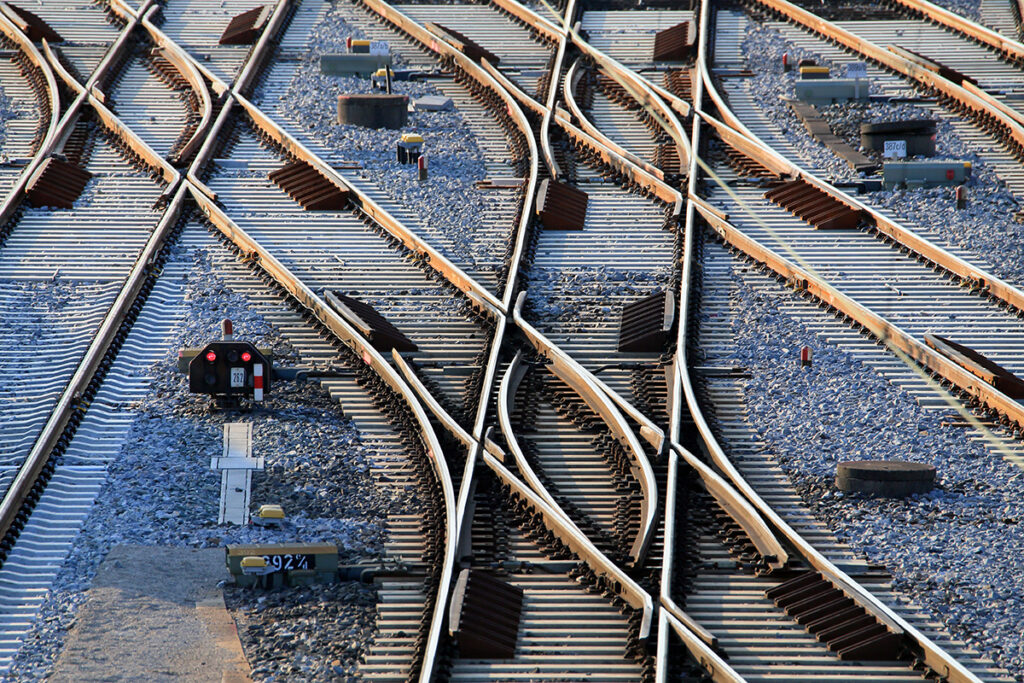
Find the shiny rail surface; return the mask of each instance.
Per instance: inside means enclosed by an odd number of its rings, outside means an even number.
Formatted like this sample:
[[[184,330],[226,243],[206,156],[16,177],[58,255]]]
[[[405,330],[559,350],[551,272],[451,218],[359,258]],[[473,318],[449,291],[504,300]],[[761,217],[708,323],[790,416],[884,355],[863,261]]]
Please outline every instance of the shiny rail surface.
[[[33,46],[3,14],[0,27],[40,82],[31,132],[14,130],[18,164],[0,169],[8,236],[0,246],[0,277],[38,283],[84,280],[93,303],[63,322],[53,351],[71,359],[16,395],[36,402],[2,422],[6,493],[0,508],[5,553],[0,578],[24,579],[47,533],[71,544],[75,531],[50,517],[64,490],[80,524],[110,456],[88,459],[83,445],[109,417],[89,404],[127,364],[140,328],[155,324],[147,301],[175,301],[160,255],[175,240],[210,248],[212,232],[231,247],[214,260],[226,279],[253,289],[253,271],[274,283],[262,311],[287,329],[301,357],[339,352],[364,378],[324,381],[381,449],[381,482],[398,476],[391,459],[409,463],[435,513],[393,515],[389,556],[414,568],[414,575],[381,583],[375,639],[361,673],[377,680],[671,680],[690,680],[829,679],[980,680],[978,663],[916,612],[892,608],[887,577],[871,572],[811,516],[783,479],[738,466],[722,430],[732,397],[728,383],[703,380],[688,358],[692,338],[714,339],[699,314],[721,303],[693,287],[699,272],[722,266],[717,238],[857,323],[891,348],[1007,419],[1024,424],[1021,406],[923,344],[919,310],[871,286],[870,274],[834,272],[835,250],[886,263],[903,291],[948,297],[960,318],[989,324],[967,340],[1013,370],[1021,369],[1008,340],[1018,339],[1024,292],[975,263],[837,189],[778,145],[739,91],[721,92],[710,67],[732,24],[709,0],[695,10],[605,11],[571,0],[555,14],[508,0],[481,5],[392,5],[380,0],[338,4],[346,22],[391,45],[413,67],[430,71],[482,141],[488,175],[519,181],[490,195],[484,230],[468,253],[377,178],[352,172],[345,151],[324,141],[288,106],[287,91],[327,3],[281,0],[254,47],[218,46],[215,25],[249,6],[203,0],[85,5],[75,22],[45,8],[39,13],[69,40],[61,46]],[[785,0],[756,0],[762,5],[986,119],[1011,153],[1024,150],[1024,117],[1018,112],[1013,69],[1003,62],[980,74],[978,87],[953,83],[883,45],[890,27],[830,23]],[[789,572],[811,568],[903,641],[916,661],[847,667],[763,596]],[[463,566],[490,571],[525,593],[515,657],[496,663],[461,655],[447,619],[454,575]],[[724,166],[701,157],[712,139],[781,179],[799,178],[863,212],[870,229],[826,238],[746,187]],[[74,209],[75,227],[54,226],[56,218],[23,205],[24,184],[33,169],[75,137],[87,114],[96,186]],[[629,301],[666,290],[677,298],[676,321],[660,352],[618,352],[617,316]],[[292,160],[304,161],[352,198],[344,211],[307,214],[268,180],[267,173]],[[328,304],[334,289],[368,300],[416,341],[420,352],[382,353]],[[536,207],[539,180],[561,180],[589,196],[583,229],[568,233],[545,228]],[[967,48],[1020,58],[1020,42],[918,0],[902,0],[906,8],[982,45]],[[695,24],[695,57],[665,66],[649,59],[655,33],[682,20]],[[87,259],[68,246],[91,221],[106,222],[106,234]],[[436,24],[458,31],[500,57],[500,63],[472,60]],[[2,600],[50,581],[63,556],[51,553],[46,568]],[[781,637],[798,664],[763,655]],[[669,90],[671,69],[691,80],[687,96]],[[314,322],[313,328],[271,303],[289,302]],[[755,634],[736,637],[729,625],[738,619]],[[9,317],[19,316],[18,288],[11,289]],[[17,76],[0,63],[0,85]],[[57,83],[73,98],[61,103]]]

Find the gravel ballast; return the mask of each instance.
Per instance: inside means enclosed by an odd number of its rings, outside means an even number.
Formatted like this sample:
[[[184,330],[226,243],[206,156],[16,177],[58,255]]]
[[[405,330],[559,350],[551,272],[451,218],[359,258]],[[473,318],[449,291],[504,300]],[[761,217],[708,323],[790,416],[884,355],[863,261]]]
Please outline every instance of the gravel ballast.
[[[954,187],[882,190],[858,195],[858,199],[901,221],[907,221],[915,231],[944,247],[966,254],[971,260],[999,277],[1018,284],[1024,283],[1024,224],[1014,218],[1022,206],[989,164],[959,136],[949,121],[936,117],[929,108],[905,103],[872,101],[824,106],[819,109],[834,131],[856,149],[860,148],[859,123],[866,122],[937,118],[938,130],[934,160],[960,160],[972,163],[971,175],[965,184],[969,200],[964,210],[954,210]],[[807,57],[832,68],[833,76],[841,75],[843,70],[817,55],[803,50],[788,42],[773,28],[751,23],[743,44],[748,63],[757,74],[752,80],[751,91],[768,120],[773,121],[800,156],[797,163],[822,169],[836,181],[855,181],[861,179],[848,165],[812,137],[788,105],[777,96],[780,92],[792,98],[797,75],[793,72],[783,73],[778,55],[788,51],[791,60]]]
[[[1019,570],[1019,558],[1024,550],[1024,483],[1021,470],[960,428],[947,425],[960,419],[954,411],[924,410],[910,394],[892,385],[854,355],[821,340],[804,323],[788,314],[785,306],[808,305],[773,280],[751,273],[740,277],[736,263],[732,298],[734,345],[722,364],[743,367],[750,373],[743,390],[751,424],[814,513],[829,524],[838,538],[892,572],[895,588],[929,609],[952,632],[1019,676],[1024,672],[1024,647],[1018,627],[1024,610],[1024,577]],[[935,465],[940,480],[935,491],[899,500],[838,492],[833,483],[838,461],[897,459]],[[800,367],[799,348],[809,344],[813,351],[813,367]]]
[[[282,97],[288,108],[287,118],[316,142],[318,149],[326,150],[329,161],[336,166],[354,163],[361,166],[361,170],[340,169],[342,174],[357,179],[360,185],[372,185],[401,207],[416,215],[420,225],[438,233],[438,239],[426,238],[460,266],[476,267],[477,259],[492,261],[501,254],[486,253],[490,248],[485,221],[487,212],[493,209],[495,198],[474,185],[487,177],[483,154],[464,115],[457,110],[409,112],[408,124],[399,130],[374,129],[336,123],[336,104],[338,95],[383,92],[372,88],[370,79],[356,76],[330,76],[320,73],[321,55],[344,53],[346,38],[365,39],[369,37],[358,27],[346,22],[344,17],[353,10],[335,4],[311,33],[310,49],[303,54]],[[400,164],[396,158],[396,144],[402,134],[415,132],[423,136],[428,163],[429,181],[418,181],[416,166]],[[392,93],[408,96],[411,101],[426,95],[447,96],[429,81],[393,80]],[[393,69],[397,71],[410,68],[399,52],[392,49]],[[273,101],[260,102],[268,113],[280,106]]]
[[[193,265],[185,273],[185,299],[192,309],[178,339],[150,373],[155,378],[147,398],[134,408],[138,412],[117,459],[109,467],[108,478],[41,611],[40,618],[19,654],[9,680],[45,678],[98,566],[111,547],[119,544],[213,547],[234,543],[327,542],[339,545],[340,563],[380,563],[386,538],[384,519],[394,503],[378,488],[371,474],[359,431],[336,403],[315,383],[277,382],[263,407],[250,413],[209,411],[209,398],[187,393],[187,378],[177,371],[177,350],[220,338],[220,319],[232,318],[236,338],[273,348],[275,365],[294,365],[296,356],[264,319],[252,312],[248,300],[228,289],[215,275],[206,250],[178,248],[171,259]],[[281,608],[280,618],[304,645],[287,661],[278,661],[280,652],[243,635],[246,653],[260,680],[283,674],[342,679],[367,644],[374,620],[365,611],[369,586],[277,590],[268,593],[229,588],[229,601],[246,627],[259,629],[267,600]],[[289,520],[280,528],[217,526],[221,474],[209,470],[211,456],[221,455],[223,422],[242,421],[253,423],[253,456],[266,458],[266,470],[253,475],[252,509],[264,503],[282,503]],[[314,637],[318,621],[336,613],[347,615],[334,632],[348,634],[346,649]],[[352,598],[352,605],[334,603]]]

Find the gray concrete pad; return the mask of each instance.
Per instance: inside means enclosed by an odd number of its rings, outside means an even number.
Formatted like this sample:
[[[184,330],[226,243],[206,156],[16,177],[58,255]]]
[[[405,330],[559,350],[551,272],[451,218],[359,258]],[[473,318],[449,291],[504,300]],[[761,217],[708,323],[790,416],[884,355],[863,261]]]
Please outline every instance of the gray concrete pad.
[[[101,565],[67,639],[65,647],[54,667],[50,681],[61,682],[144,680],[148,681],[225,682],[249,681],[249,671],[234,624],[224,605],[223,594],[217,583],[228,576],[224,562],[224,550],[172,547],[118,546],[113,548]]]

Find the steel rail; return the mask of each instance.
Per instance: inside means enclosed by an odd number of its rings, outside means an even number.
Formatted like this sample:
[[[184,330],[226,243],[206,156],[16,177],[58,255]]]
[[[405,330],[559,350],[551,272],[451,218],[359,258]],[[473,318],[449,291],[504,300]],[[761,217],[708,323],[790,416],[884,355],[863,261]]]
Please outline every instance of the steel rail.
[[[472,497],[476,484],[476,466],[487,440],[486,424],[489,400],[496,380],[497,370],[508,326],[507,314],[518,285],[519,270],[525,251],[530,229],[539,171],[539,155],[530,123],[515,98],[503,88],[486,69],[481,67],[422,25],[384,2],[367,2],[363,1],[367,7],[387,22],[439,56],[450,58],[465,73],[483,87],[497,95],[505,104],[506,112],[527,142],[529,153],[529,168],[516,229],[504,290],[496,318],[496,324],[483,380],[471,436],[476,445],[470,448],[464,466],[456,508],[458,548],[468,546],[472,525]]]
[[[569,26],[574,18],[577,0],[569,0],[565,4],[565,14],[562,18],[562,26],[558,32],[558,50],[555,54],[555,62],[551,69],[544,115],[541,121],[541,149],[544,154],[544,159],[551,173],[551,177],[557,180],[561,172],[555,159],[555,155],[551,150],[551,118],[554,111],[555,102],[558,98],[558,87],[565,57],[565,50],[568,45]]]
[[[705,487],[719,505],[744,531],[748,535],[767,565],[774,570],[786,568],[789,558],[789,554],[753,506],[729,484],[715,472],[678,443],[672,443],[672,450],[697,473]]]
[[[666,515],[664,527],[664,533],[667,538],[670,534],[674,539],[675,527],[676,497],[679,476],[679,453],[674,447],[669,453],[666,479],[669,483],[666,487]],[[718,638],[682,610],[665,589],[662,589],[659,602],[662,609],[671,613],[682,622],[704,643],[711,648],[718,648]],[[661,664],[658,671],[662,672],[656,678],[663,682],[668,674],[665,668],[667,653],[666,644],[661,643],[661,634],[659,634],[658,660]],[[667,555],[663,558],[662,577],[671,576],[674,557]],[[665,564],[669,565],[666,570]]]
[[[582,58],[577,58],[567,72],[564,79],[563,92],[563,98],[572,117],[579,122],[580,127],[588,134],[607,148],[614,151],[648,173],[663,181],[665,179],[663,171],[621,146],[603,133],[586,117],[582,109],[578,104],[574,94],[578,84],[583,75],[582,71],[579,67],[582,62]]]
[[[116,298],[109,309],[83,357],[27,456],[0,502],[0,539],[5,538],[10,531],[18,515],[48,462],[53,451],[73,416],[86,410],[89,406],[83,397],[124,322],[128,318],[142,288],[155,270],[158,258],[179,217],[186,194],[184,186],[179,186],[178,191],[147,241]]]
[[[460,427],[438,402],[429,398],[429,391],[416,379],[409,383],[425,400],[439,422],[467,445],[471,442],[476,443],[478,455],[497,475],[499,479],[513,490],[523,495],[537,511],[543,515],[546,527],[557,535],[594,572],[611,580],[610,588],[633,607],[646,610],[639,637],[645,639],[649,637],[652,617],[646,616],[654,610],[653,599],[598,549],[589,540],[557,505],[553,505],[548,501],[550,497],[542,487],[539,491],[515,477],[503,464],[508,454],[487,436],[479,444],[474,437]],[[687,626],[698,641],[713,641],[712,637],[692,620]],[[393,352],[396,361],[410,378],[415,378],[413,371],[400,357],[397,352]],[[517,353],[517,360],[522,355]]]
[[[682,268],[678,301],[678,324],[672,378],[669,384],[669,401],[666,407],[670,418],[668,434],[670,444],[681,442],[683,409],[681,398],[683,394],[683,376],[688,374],[687,339],[691,322],[690,312],[691,286],[694,279],[695,247],[697,231],[695,206],[687,201],[684,229]],[[671,448],[666,481],[665,521],[663,532],[663,555],[659,588],[662,608],[660,615],[659,640],[655,661],[656,683],[667,683],[670,663],[668,650],[669,636],[666,626],[670,624],[669,613],[675,604],[672,594],[674,579],[676,499],[678,484],[678,452]],[[693,116],[691,130],[691,146],[692,154],[687,180],[687,194],[695,193],[700,175],[697,159],[701,144],[700,112],[703,104],[703,78],[695,78],[692,96]],[[696,19],[698,27],[697,64],[704,65],[708,47],[705,27],[709,24],[709,0],[702,0],[700,14]],[[671,623],[685,644],[690,644],[673,622]],[[716,671],[727,671],[721,667],[716,667]],[[710,664],[718,663],[713,659],[709,659]],[[715,645],[704,640],[711,648]],[[680,615],[673,614],[678,622]]]
[[[505,441],[515,460],[518,471],[531,489],[569,525],[579,534],[584,534],[575,523],[556,501],[533,469],[520,445],[511,420],[511,413],[516,391],[529,369],[522,362],[523,354],[521,350],[517,350],[516,354],[506,370],[500,385],[498,400],[498,414],[500,427]]]
[[[573,42],[581,52],[594,62],[602,72],[624,88],[652,118],[672,139],[676,144],[682,166],[688,166],[691,151],[686,133],[678,119],[676,113],[688,118],[691,112],[690,105],[670,92],[648,80],[591,45],[573,28],[570,32]],[[515,0],[491,0],[499,7],[545,37],[558,33],[558,29],[550,22]]]
[[[832,197],[866,213],[872,226],[882,234],[939,266],[979,289],[984,288],[987,294],[1024,312],[1024,291],[956,256],[896,222],[889,219],[875,209],[811,174],[774,151],[746,127],[731,111],[716,89],[705,64],[699,65],[705,87],[723,119],[740,135],[725,135],[722,140],[781,176],[800,177]],[[721,132],[722,128],[709,114],[698,112],[701,118]],[[783,3],[787,0],[754,0],[763,3]],[[983,100],[971,94],[978,102],[987,107]],[[998,115],[999,111],[992,111],[992,115]],[[896,55],[886,52],[895,59]]]
[[[0,502],[0,538],[6,537],[49,460],[54,448],[74,415],[89,406],[82,400],[103,359],[110,350],[123,323],[128,317],[146,282],[154,272],[160,254],[180,214],[185,197],[177,171],[170,167],[137,136],[125,127],[89,91],[128,46],[127,37],[139,23],[133,19],[127,23],[85,85],[78,83],[59,63],[48,44],[42,43],[47,60],[78,94],[50,139],[51,148],[63,144],[79,115],[80,108],[87,102],[95,109],[104,125],[112,126],[130,148],[142,159],[152,164],[169,183],[166,193],[178,190],[142,250],[79,363],[30,450]],[[151,5],[152,0],[145,0],[143,11]]]
[[[354,204],[365,214],[403,244],[409,250],[424,258],[428,265],[469,298],[474,305],[494,317],[500,314],[502,303],[486,289],[413,231],[395,218],[375,201],[311,151],[307,147],[249,101],[236,90],[233,95],[238,104],[244,109],[253,123],[288,154],[313,166],[336,186],[350,193]]]
[[[46,133],[40,141],[29,163],[25,166],[16,183],[0,205],[0,225],[5,224],[10,217],[22,192],[34,170],[52,150],[53,141],[61,121],[60,96],[55,77],[47,61],[17,23],[10,16],[18,17],[4,3],[0,3],[0,31],[16,44],[30,62],[42,73],[46,86],[50,112]],[[42,45],[46,46],[45,39]]]
[[[278,33],[284,25],[291,7],[293,0],[279,0],[256,44],[253,48],[241,71],[234,81],[232,90],[237,95],[247,92],[249,87],[257,76],[260,68],[260,62],[266,58]]]
[[[1019,154],[1024,155],[1024,127],[1015,120],[966,89],[935,72],[858,36],[854,33],[816,15],[786,0],[753,0],[777,12],[791,21],[804,26],[832,41],[879,63],[884,66],[956,101],[966,108],[982,116],[989,116],[994,123],[999,125],[1016,145]]]
[[[172,163],[181,163],[196,153],[205,140],[207,131],[213,122],[213,112],[212,99],[203,77],[183,49],[159,30],[150,19],[150,12],[142,20],[143,27],[148,31],[154,44],[163,50],[165,58],[177,69],[188,82],[200,101],[200,122],[193,134],[172,159]]]
[[[427,415],[412,389],[389,363],[382,353],[373,348],[371,343],[297,277],[268,250],[250,236],[198,188],[186,183],[194,199],[211,224],[285,290],[339,340],[374,371],[406,404],[416,420],[427,456],[433,465],[444,498],[445,510],[445,551],[423,663],[418,677],[420,681],[429,681],[432,675],[435,663],[434,659],[445,616],[445,606],[454,566],[456,543],[455,499],[453,486],[443,451]]]
[[[677,362],[676,369],[688,409],[700,436],[702,444],[715,466],[742,492],[768,523],[778,530],[805,560],[835,587],[860,605],[893,632],[908,636],[919,649],[922,660],[937,673],[956,683],[980,681],[976,676],[836,566],[808,542],[766,503],[738,471],[725,453],[704,417],[685,362]],[[721,102],[707,73],[707,47],[710,18],[708,2],[703,4],[700,24],[699,51],[704,86],[713,99]],[[685,353],[687,328],[694,323],[691,317],[681,317],[677,357],[685,361]],[[691,169],[690,205],[699,210],[707,205],[696,193],[697,186],[692,181],[697,175],[695,167]],[[702,218],[724,222],[716,211],[701,211]],[[690,257],[684,260],[684,269],[691,269],[692,251]],[[700,127],[700,120],[695,120],[695,129]],[[688,241],[688,248],[692,248],[692,241]]]
[[[561,174],[550,145],[550,129],[553,112],[556,100],[567,47],[569,31],[568,27],[574,19],[576,4],[576,0],[568,0],[563,19],[563,25],[558,34],[555,60],[550,72],[550,80],[545,105],[545,111],[542,119],[539,136],[542,150],[552,178],[557,180]]]
[[[679,637],[687,648],[714,683],[746,683],[746,679],[741,676],[719,655],[701,640],[687,627],[686,623],[670,610],[664,609],[660,611],[665,621]],[[666,642],[668,636],[666,628],[665,638]],[[661,634],[659,630],[659,638]]]
[[[920,13],[933,22],[963,34],[974,40],[1003,53],[1009,60],[1024,61],[1024,44],[1002,35],[995,31],[926,0],[891,0],[895,3]],[[1024,2],[1024,0],[1017,0],[1018,4]]]
[[[619,442],[630,457],[631,471],[641,488],[642,495],[640,525],[636,538],[629,552],[633,565],[638,567],[642,564],[656,532],[656,523],[658,515],[658,491],[653,469],[643,449],[633,431],[611,399],[591,378],[576,361],[552,343],[523,318],[522,309],[526,295],[525,291],[519,294],[513,313],[514,321],[535,347],[538,352],[550,361],[548,369],[579,396],[605,423],[613,436]],[[658,428],[657,433],[648,430],[645,437],[661,451],[663,436]]]
[[[166,44],[172,45],[183,57],[189,61],[194,69],[211,82],[214,91],[218,96],[222,96],[230,90],[229,86],[199,60],[195,60],[190,54],[171,39],[157,26],[147,19],[143,24],[154,40],[156,44],[162,46]],[[137,10],[129,5],[125,0],[111,0],[111,8],[124,18],[138,18],[139,14]]]
[[[437,651],[446,617],[446,609],[458,544],[457,531],[458,525],[453,484],[441,446],[415,393],[396,371],[372,345],[259,244],[240,229],[215,203],[215,195],[198,177],[212,156],[218,136],[231,116],[233,105],[237,102],[256,124],[286,149],[316,167],[333,182],[354,191],[333,169],[258,110],[240,93],[258,73],[254,66],[270,48],[271,42],[283,25],[290,0],[281,0],[256,45],[250,53],[243,68],[230,87],[225,87],[225,102],[207,137],[187,171],[185,182],[197,204],[216,228],[246,254],[259,253],[259,266],[337,337],[357,354],[406,402],[417,421],[428,457],[433,464],[445,502],[445,551],[426,642],[417,678],[424,683],[432,679],[437,665]],[[431,411],[443,411],[435,401]],[[392,227],[405,228],[393,220]],[[402,370],[412,376],[410,367]],[[190,61],[197,61],[185,51]],[[485,300],[481,308],[489,309]],[[258,125],[262,121],[267,128]]]
[[[85,98],[85,102],[92,107],[100,123],[123,142],[144,163],[157,173],[168,184],[163,196],[168,196],[176,190],[182,175],[167,160],[162,157],[106,107],[102,100],[94,94],[95,88],[88,90],[61,66],[55,54],[47,47],[46,55],[69,88]]]
[[[579,35],[578,31],[571,29],[571,35],[573,42],[581,52],[597,64],[600,70],[632,94],[645,109],[665,130],[680,148],[680,159],[683,164],[688,165],[689,155],[689,140],[675,116],[675,112],[686,118],[691,114],[690,105],[664,88],[653,83],[591,45]],[[494,4],[548,39],[554,40],[559,32],[558,28],[548,20],[515,0],[491,0]]]
[[[652,597],[627,574],[612,562],[585,536],[575,531],[574,527],[567,524],[561,514],[549,506],[528,486],[516,477],[488,451],[482,453],[483,461],[497,476],[499,480],[543,517],[545,525],[552,532],[596,574],[609,582],[611,589],[633,608],[642,611],[642,618],[638,636],[642,640],[649,638],[653,619],[654,605]]]
[[[837,588],[857,602],[896,633],[904,633],[914,640],[923,653],[924,661],[937,672],[953,681],[977,681],[973,674],[849,577],[815,549],[784,521],[746,482],[719,446],[699,410],[699,405],[688,379],[684,379],[684,386],[694,419],[714,462],[764,516],[798,551],[809,563]],[[846,313],[879,339],[898,348],[926,367],[938,373],[948,370],[952,376],[969,373],[933,352],[922,344],[822,280],[748,237],[725,221],[699,197],[692,196],[690,200],[707,223],[726,241],[766,265],[780,275],[801,283],[801,287],[830,307]]]
[[[476,306],[497,317],[503,306],[493,295],[428,243],[399,221],[325,162],[246,98],[242,93],[257,74],[254,65],[272,47],[273,37],[283,24],[286,17],[290,0],[280,0],[244,67],[230,87],[221,80],[210,74],[215,88],[224,87],[231,91],[218,118],[225,122],[234,103],[239,104],[256,126],[290,154],[312,165],[338,187],[350,192],[360,210],[413,252],[425,257],[428,264],[448,281],[467,295]],[[206,161],[200,165],[192,164],[187,173],[188,181],[200,189],[208,196],[217,197],[198,177]],[[167,37],[167,44],[175,45],[194,67],[199,68],[200,62]],[[208,135],[200,150],[209,153],[212,147],[212,135]],[[369,7],[375,0],[364,0]],[[212,128],[221,128],[214,123]]]
[[[553,119],[573,142],[592,151],[607,167],[620,174],[655,197],[671,206],[673,216],[680,215],[684,199],[681,193],[657,177],[644,170],[613,150],[606,147],[598,140],[571,123],[571,118],[567,111],[558,108]],[[484,66],[495,79],[522,104],[539,116],[543,116],[545,110],[544,106],[522,91],[495,67],[485,62]]]
[[[763,143],[736,118],[715,88],[705,63],[700,65],[704,86],[724,119],[736,129],[736,134],[722,138],[737,150],[769,168],[789,169],[781,175],[800,178],[836,199],[864,212],[878,232],[946,270],[986,294],[1024,312],[1024,291],[965,261],[885,216],[875,209],[827,183],[787,160]],[[916,360],[976,398],[994,411],[1024,426],[1024,406],[977,378],[968,381],[962,372],[954,371],[945,358],[928,348],[926,354],[912,355]],[[698,116],[721,132],[725,126],[703,112],[698,112]],[[727,216],[702,200],[704,212],[713,214],[720,220],[727,220]],[[763,2],[784,0],[756,0]]]

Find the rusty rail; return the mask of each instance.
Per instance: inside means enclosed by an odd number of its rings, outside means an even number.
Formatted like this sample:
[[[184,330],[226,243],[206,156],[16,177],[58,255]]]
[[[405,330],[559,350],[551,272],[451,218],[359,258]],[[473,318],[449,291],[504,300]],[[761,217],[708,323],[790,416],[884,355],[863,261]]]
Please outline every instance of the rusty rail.
[[[84,97],[85,101],[92,107],[100,123],[123,142],[140,160],[154,170],[167,184],[164,197],[175,191],[181,176],[179,172],[127,126],[112,112],[107,108],[101,99],[94,94],[95,85],[91,91],[74,79],[61,65],[55,54],[47,47],[46,53],[54,68],[61,76],[69,88]]]
[[[627,178],[653,196],[673,207],[673,216],[680,215],[684,199],[682,194],[657,177],[647,172],[613,150],[606,147],[598,140],[571,123],[571,118],[567,111],[558,108],[553,119],[573,142],[590,150],[609,168]],[[545,111],[544,106],[522,91],[496,68],[485,62],[485,67],[494,78],[523,105],[541,117]]]
[[[653,619],[654,606],[652,597],[594,546],[590,540],[565,523],[565,518],[545,503],[533,490],[518,479],[490,453],[485,451],[482,455],[484,462],[495,474],[501,482],[543,517],[545,526],[551,531],[596,574],[606,580],[615,592],[629,605],[643,614],[638,637],[643,640],[649,637]]]
[[[246,90],[258,74],[260,63],[273,47],[277,35],[284,25],[291,7],[292,0],[278,0],[278,1],[257,42],[250,51],[243,67],[236,77],[231,90],[238,96]]]
[[[922,66],[860,37],[786,0],[754,0],[759,3],[839,44],[863,55],[898,73],[917,81],[924,86],[958,102],[967,109],[983,117],[989,117],[992,122],[1000,126],[1004,132],[1017,146],[1019,152],[1024,155],[1024,128],[1017,121],[991,106],[981,98],[961,86]]]
[[[141,23],[150,34],[154,43],[163,50],[166,58],[188,82],[200,101],[200,122],[193,134],[178,153],[174,161],[178,161],[191,158],[198,150],[205,140],[209,128],[213,122],[213,113],[212,100],[204,79],[195,65],[182,48],[172,41],[152,23],[148,11]]]
[[[953,682],[979,681],[966,668],[868,592],[817,551],[782,519],[739,474],[715,439],[701,412],[688,375],[684,373],[682,379],[691,414],[714,462],[764,516],[800,553],[808,562],[839,590],[862,606],[892,632],[909,636],[919,646],[924,663]],[[747,237],[733,227],[699,197],[691,196],[690,200],[702,217],[725,241],[766,265],[783,277],[791,278],[824,303],[845,313],[861,324],[879,339],[891,344],[939,375],[948,370],[951,377],[961,375],[974,376],[936,354],[931,354],[925,346],[831,286]],[[958,377],[968,386],[980,382]],[[1024,407],[1018,405],[1018,410],[1024,415]],[[1007,404],[1011,400],[1000,395]],[[985,393],[998,394],[993,389]]]
[[[979,681],[967,669],[859,585],[815,549],[782,519],[745,480],[728,458],[705,420],[689,376],[686,359],[686,337],[689,326],[693,324],[687,310],[688,296],[686,292],[692,277],[693,246],[695,235],[695,222],[698,212],[710,224],[726,230],[729,237],[751,249],[749,253],[769,257],[769,251],[736,231],[726,229],[727,222],[721,214],[696,195],[697,159],[693,159],[690,178],[688,209],[695,213],[688,215],[683,287],[684,291],[680,298],[681,310],[676,369],[679,380],[678,385],[706,450],[712,461],[763,516],[807,561],[838,589],[858,603],[895,633],[904,633],[915,642],[925,663],[939,674],[956,683]],[[708,3],[703,3],[701,16],[698,61],[702,74],[702,81],[695,94],[698,109],[703,88],[709,93],[725,117],[733,116],[716,92],[707,70],[707,34],[710,21]],[[699,119],[694,126],[694,149],[698,149]],[[771,253],[776,265],[783,269],[784,260]],[[754,135],[748,138],[761,149],[766,149]],[[795,273],[795,266],[786,263],[785,271]],[[678,422],[674,422],[672,434],[678,434]],[[820,283],[822,292],[827,291],[828,283]],[[741,132],[745,138],[749,132],[744,127]]]
[[[496,317],[497,321],[481,389],[481,395],[471,435],[478,445],[471,449],[465,463],[456,508],[458,546],[462,548],[469,536],[471,527],[472,493],[475,486],[475,468],[483,449],[482,444],[487,442],[486,426],[488,399],[492,392],[498,368],[501,350],[508,326],[507,315],[517,288],[518,274],[528,240],[539,171],[539,154],[530,123],[515,98],[498,83],[487,69],[480,66],[421,25],[383,1],[365,2],[369,9],[438,55],[452,59],[467,75],[495,94],[505,103],[506,111],[527,142],[529,153],[529,170],[515,235],[505,287]]]
[[[618,144],[599,130],[584,114],[577,102],[574,93],[579,82],[583,76],[580,66],[583,60],[577,58],[566,73],[563,88],[563,96],[570,114],[578,121],[581,129],[605,147],[612,150],[632,163],[658,179],[664,182],[664,173],[659,169]]]
[[[1024,46],[1018,41],[1006,37],[993,30],[925,0],[892,0],[897,4],[901,5],[922,14],[928,19],[938,24],[964,34],[970,38],[1001,52],[1011,60],[1024,61]],[[1024,4],[1024,0],[1016,0],[1019,9]]]
[[[74,414],[85,409],[87,405],[82,399],[107,353],[113,344],[121,326],[130,314],[130,310],[152,272],[157,258],[178,219],[186,195],[184,187],[180,187],[164,215],[150,236],[113,303],[106,314],[98,330],[44,426],[0,503],[0,540],[6,536],[49,460],[52,453]]]
[[[327,163],[323,161],[283,128],[279,126],[254,105],[236,91],[234,96],[256,126],[287,153],[310,164],[334,184],[350,193],[361,210],[411,251],[425,258],[427,264],[467,296],[475,305],[493,316],[498,316],[503,305],[488,291],[454,264],[436,249],[404,225],[366,194],[350,183]]]
[[[6,224],[16,209],[31,176],[37,168],[53,150],[55,138],[61,127],[60,101],[59,92],[54,74],[46,60],[31,41],[8,17],[6,13],[0,11],[0,31],[16,44],[26,56],[42,73],[46,82],[49,101],[50,115],[46,134],[40,142],[30,162],[26,165],[14,186],[0,204],[0,226]],[[47,43],[44,39],[43,44],[45,49]]]
[[[702,63],[700,67],[705,89],[725,120],[738,134],[722,134],[723,141],[781,176],[799,177],[834,198],[864,212],[872,225],[878,232],[934,263],[978,289],[983,289],[992,297],[1024,312],[1024,292],[990,273],[956,256],[885,216],[880,212],[793,164],[766,145],[734,116],[715,89],[706,65]],[[818,23],[830,26],[829,22],[818,19],[816,23],[804,16],[810,13],[783,0],[755,0],[774,9],[776,5],[792,7],[796,16],[802,17],[811,25]],[[992,115],[1011,120],[1006,115],[991,107],[979,96],[970,94],[966,89],[945,81],[950,86],[958,89]],[[934,75],[929,71],[904,60],[893,53],[875,48],[893,60],[905,62],[916,71]],[[704,112],[700,112],[700,118],[721,133],[726,129]],[[847,41],[856,44],[864,42],[854,36]],[[843,29],[836,28],[839,33],[853,35]],[[1024,140],[1024,128],[1013,122],[1021,131]]]
[[[440,484],[445,503],[445,553],[425,653],[425,659],[419,675],[419,681],[429,681],[433,675],[434,659],[444,622],[446,600],[453,572],[456,546],[456,525],[454,492],[445,457],[425,411],[408,385],[380,353],[365,338],[269,252],[229,218],[215,203],[200,190],[188,184],[192,196],[209,221],[244,254],[248,254],[259,266],[336,337],[358,356],[405,402],[418,424],[419,434]]]
[[[521,313],[526,293],[522,291],[517,300],[513,314],[514,321],[524,333],[539,353],[551,361],[548,369],[580,396],[583,400],[607,425],[611,433],[630,456],[632,473],[641,487],[642,497],[640,527],[630,553],[634,565],[638,567],[642,563],[656,532],[655,524],[657,517],[658,496],[656,483],[652,468],[632,429],[607,394],[591,379],[591,375],[571,357],[549,341],[524,319]],[[660,450],[663,436],[658,429],[656,433],[648,432],[645,437]]]
[[[690,116],[691,108],[689,104],[664,88],[651,82],[591,45],[573,28],[570,32],[573,42],[579,50],[596,64],[600,70],[630,93],[675,142],[679,148],[681,163],[688,164],[690,149],[685,132],[675,115],[677,113],[685,118]],[[494,4],[546,38],[554,40],[560,31],[550,21],[514,0],[491,0]]]

